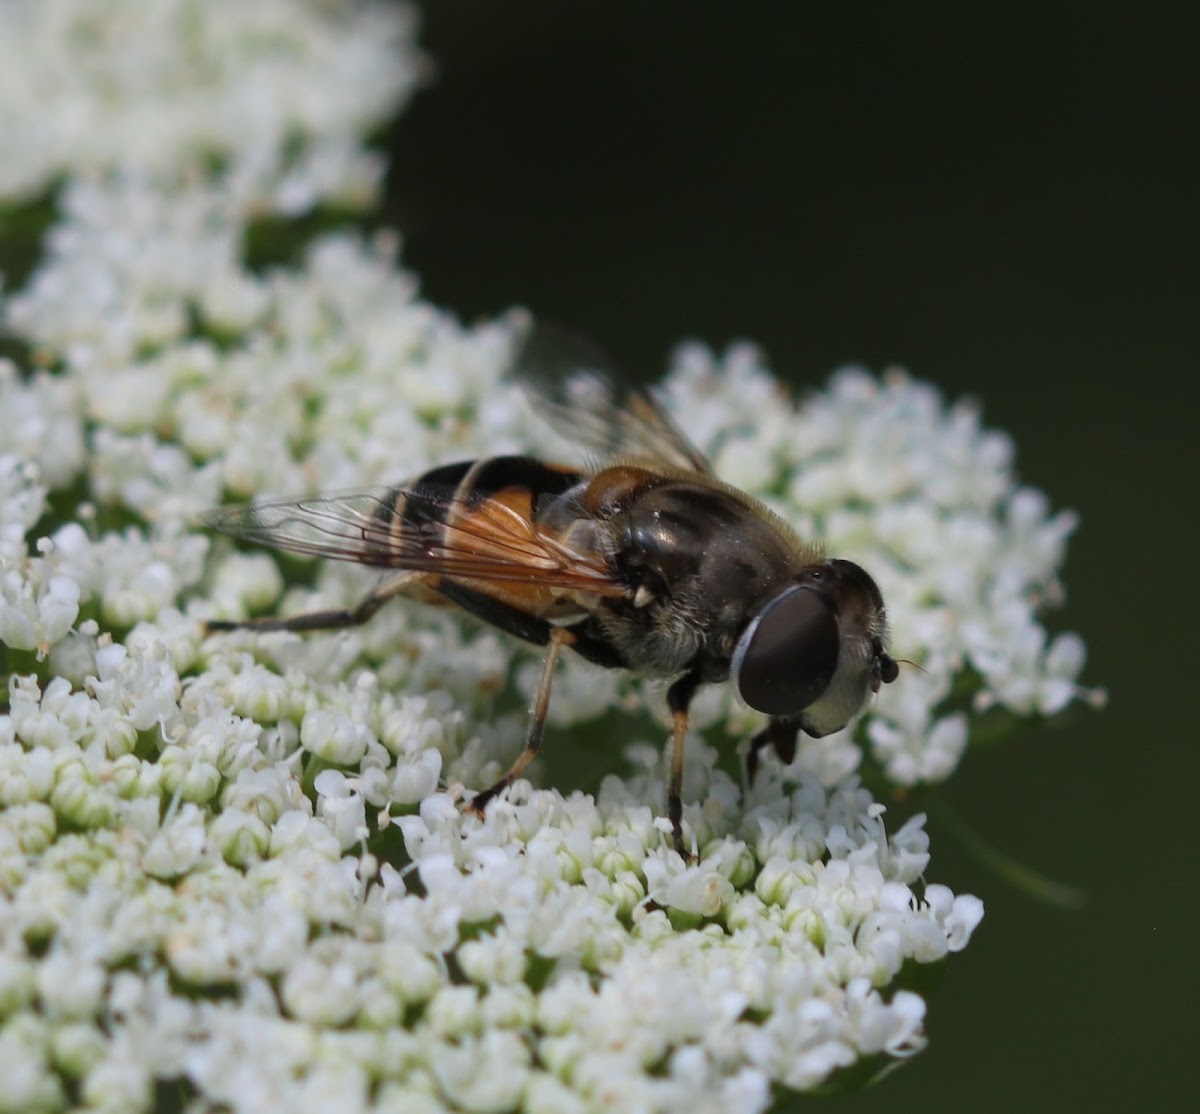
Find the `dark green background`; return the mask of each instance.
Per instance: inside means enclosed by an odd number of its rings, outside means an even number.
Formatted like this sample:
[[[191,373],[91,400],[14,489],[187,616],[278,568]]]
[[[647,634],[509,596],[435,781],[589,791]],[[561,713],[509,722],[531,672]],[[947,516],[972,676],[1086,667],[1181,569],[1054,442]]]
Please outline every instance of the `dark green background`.
[[[979,396],[988,422],[1015,434],[1022,477],[1083,515],[1065,573],[1069,602],[1051,625],[1082,631],[1092,652],[1084,679],[1110,688],[1110,708],[969,757],[944,794],[977,829],[1011,854],[1088,891],[1088,906],[1075,914],[1044,908],[976,867],[934,823],[933,877],[984,898],[988,914],[967,952],[953,959],[929,1007],[929,1051],[878,1087],[837,1101],[841,1110],[1180,1110],[1196,1104],[1196,820],[1194,577],[1197,387],[1197,97],[1191,83],[1200,44],[1194,6],[854,5],[445,1],[427,5],[425,39],[440,72],[394,129],[388,219],[406,233],[405,261],[421,276],[427,297],[469,319],[520,303],[589,334],[629,366],[658,370],[679,337],[754,338],[795,384],[816,384],[844,361],[905,365],[953,395]]]

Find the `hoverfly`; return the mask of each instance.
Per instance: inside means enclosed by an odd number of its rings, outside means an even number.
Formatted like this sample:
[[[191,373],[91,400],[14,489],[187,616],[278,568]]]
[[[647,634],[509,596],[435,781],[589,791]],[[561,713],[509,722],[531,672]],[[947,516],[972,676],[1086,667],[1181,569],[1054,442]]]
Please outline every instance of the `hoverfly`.
[[[291,552],[349,561],[393,571],[355,607],[279,618],[208,622],[209,632],[237,629],[308,631],[359,626],[396,595],[453,604],[503,632],[547,648],[524,749],[500,781],[476,794],[467,807],[478,815],[523,772],[539,751],[559,651],[567,647],[597,665],[667,679],[672,728],[667,804],[675,847],[684,858],[681,788],[689,705],[700,685],[731,680],[740,699],[770,719],[750,744],[746,769],[752,779],[763,747],[772,746],[786,764],[794,757],[799,731],[817,738],[844,727],[899,669],[888,652],[885,604],[873,577],[852,561],[826,557],[757,500],[717,479],[705,458],[674,425],[652,394],[619,387],[585,349],[540,326],[528,339],[516,366],[539,411],[570,438],[597,454],[590,468],[550,463],[528,456],[500,456],[437,466],[411,483],[333,496],[226,506],[205,515],[205,524],[234,537]]]

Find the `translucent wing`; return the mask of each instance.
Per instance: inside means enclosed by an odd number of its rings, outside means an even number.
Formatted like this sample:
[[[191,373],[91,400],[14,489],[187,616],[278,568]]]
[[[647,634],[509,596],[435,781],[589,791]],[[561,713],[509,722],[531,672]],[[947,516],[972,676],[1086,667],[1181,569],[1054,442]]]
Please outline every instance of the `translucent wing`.
[[[269,501],[220,507],[202,516],[202,524],[238,539],[297,554],[343,560],[390,569],[425,571],[458,579],[536,582],[540,585],[620,597],[626,592],[601,554],[576,552],[553,536],[540,531],[523,508],[483,495],[458,496],[452,488],[418,483],[409,487],[378,488],[298,500]]]
[[[577,336],[553,326],[541,324],[532,327],[514,360],[514,372],[539,416],[544,417],[562,436],[591,450],[602,459],[633,457],[652,460],[681,470],[712,474],[708,461],[671,420],[657,400],[649,391],[627,384],[596,349]]]

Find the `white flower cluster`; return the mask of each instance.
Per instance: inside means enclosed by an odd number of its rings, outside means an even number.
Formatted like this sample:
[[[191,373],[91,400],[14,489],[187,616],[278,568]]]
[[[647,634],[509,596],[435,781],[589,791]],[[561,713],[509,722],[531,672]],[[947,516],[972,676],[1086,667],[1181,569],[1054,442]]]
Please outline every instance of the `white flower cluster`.
[[[0,163],[0,198],[35,197],[64,175],[87,176],[118,171],[176,185],[219,168],[228,189],[247,207],[297,215],[322,201],[358,205],[373,195],[383,170],[381,160],[363,150],[362,135],[389,119],[423,76],[424,66],[414,47],[414,11],[402,5],[372,0],[349,4],[286,0],[160,0],[148,5],[135,0],[55,0],[7,0],[0,8],[0,135],[4,135],[5,157]]]
[[[215,669],[182,689],[165,645],[149,628],[96,652],[96,673],[79,692],[64,681],[14,683],[11,714],[0,722],[0,925],[0,1008],[7,1020],[0,1055],[14,1109],[55,1108],[72,1080],[90,1106],[148,1110],[155,1079],[185,1078],[209,1107],[248,1111],[290,1104],[317,1111],[336,1093],[338,1110],[679,1109],[763,1109],[772,1083],[807,1089],[866,1055],[904,1056],[922,1047],[923,1000],[911,993],[880,994],[906,961],[932,962],[965,945],[982,912],[979,901],[917,882],[929,858],[919,820],[888,839],[868,794],[850,784],[828,793],[812,780],[762,793],[764,804],[739,811],[736,789],[702,760],[689,782],[709,782],[703,824],[711,836],[701,865],[684,868],[655,823],[650,779],[608,783],[598,799],[522,792],[496,805],[484,824],[465,819],[448,794],[434,792],[442,752],[456,752],[434,705],[397,707],[364,683],[343,694],[345,711],[316,707],[291,726],[267,728],[228,712],[229,670]],[[408,866],[369,883],[378,861],[360,849],[376,817],[421,803],[396,821]],[[315,700],[276,678],[274,711],[298,717],[290,702]],[[304,786],[303,752],[342,762],[350,771],[327,768]]]
[[[446,460],[527,449],[544,436],[507,379],[515,320],[465,328],[418,298],[389,237],[322,236],[299,266],[253,272],[242,257],[249,198],[294,197],[289,177],[318,150],[358,151],[361,135],[414,80],[413,53],[394,5],[177,3],[8,5],[0,13],[0,91],[14,139],[0,184],[10,197],[66,175],[42,264],[0,312],[54,374],[0,364],[0,651],[9,675],[0,744],[0,1110],[151,1110],[157,1084],[179,1085],[198,1110],[764,1110],[775,1088],[811,1089],[852,1064],[879,1065],[922,1048],[925,1001],[902,986],[907,969],[964,948],[983,913],[978,900],[925,881],[929,852],[920,816],[886,833],[881,809],[852,774],[862,755],[852,732],[805,745],[791,769],[769,761],[747,792],[729,779],[701,738],[746,737],[758,723],[719,686],[700,695],[685,777],[685,825],[702,855],[690,866],[673,853],[663,814],[662,732],[650,716],[593,796],[518,785],[479,822],[458,809],[465,790],[491,783],[523,744],[532,654],[443,610],[397,602],[363,627],[330,635],[203,635],[203,617],[348,606],[370,583],[358,568],[329,564],[304,575],[193,528],[194,513],[230,496],[284,495],[397,481]],[[1083,645],[1072,635],[1049,641],[1035,609],[1053,597],[1070,521],[1013,481],[1010,443],[905,377],[842,373],[827,391],[795,407],[748,347],[722,358],[684,348],[663,387],[671,410],[729,478],[876,574],[890,605],[896,653],[919,663],[881,693],[860,735],[897,781],[945,777],[986,706],[1049,714],[1075,695]],[[571,659],[557,677],[550,719],[561,728],[656,704],[631,680]],[[207,178],[193,160],[208,150],[226,169]]]

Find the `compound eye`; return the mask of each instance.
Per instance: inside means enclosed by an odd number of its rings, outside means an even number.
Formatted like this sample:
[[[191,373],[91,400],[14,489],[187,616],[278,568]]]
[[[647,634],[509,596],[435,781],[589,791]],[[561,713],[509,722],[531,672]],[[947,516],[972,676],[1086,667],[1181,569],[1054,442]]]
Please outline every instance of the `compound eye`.
[[[828,686],[836,670],[839,654],[839,638],[837,620],[831,604],[823,593],[811,587],[799,586],[787,590],[770,602],[749,625],[739,639],[731,661],[731,675],[741,697],[750,707],[773,716],[795,716],[819,698]]]

